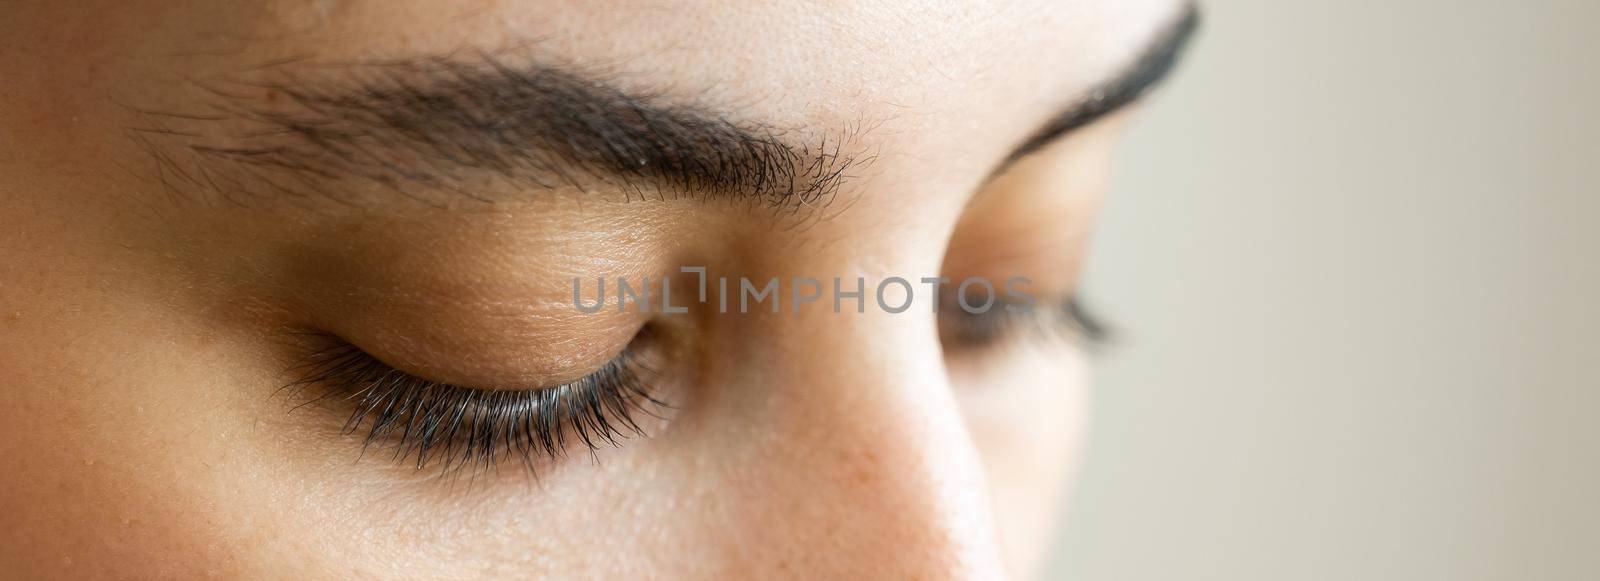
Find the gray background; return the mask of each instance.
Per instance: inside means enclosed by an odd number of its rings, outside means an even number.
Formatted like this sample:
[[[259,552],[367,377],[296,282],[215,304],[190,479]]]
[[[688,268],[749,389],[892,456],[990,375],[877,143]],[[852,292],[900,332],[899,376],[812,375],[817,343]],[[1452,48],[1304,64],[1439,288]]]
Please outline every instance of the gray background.
[[[1136,124],[1123,149],[1117,181],[1089,267],[1087,301],[1123,332],[1101,358],[1089,452],[1064,528],[1053,577],[1092,580],[1563,580],[1600,580],[1600,380],[1594,371],[1600,357],[1600,199],[1600,1],[1216,1],[1209,3],[1207,28],[1185,67]]]

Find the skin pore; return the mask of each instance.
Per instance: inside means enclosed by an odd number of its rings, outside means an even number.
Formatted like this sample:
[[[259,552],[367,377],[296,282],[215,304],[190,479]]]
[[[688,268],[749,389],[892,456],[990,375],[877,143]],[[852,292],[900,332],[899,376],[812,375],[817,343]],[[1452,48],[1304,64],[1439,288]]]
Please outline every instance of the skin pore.
[[[1084,426],[1085,356],[1065,313],[1128,105],[1163,74],[1193,23],[1180,0],[955,3],[851,2],[271,1],[240,3],[144,1],[7,3],[0,28],[0,384],[0,563],[20,578],[789,578],[991,578],[1037,572]],[[692,298],[696,282],[678,267],[703,265],[712,277],[796,278],[1028,277],[1040,314],[971,340],[974,322],[918,293],[907,313],[816,309],[719,313],[698,304],[685,314],[574,310],[572,278],[672,279],[674,297]],[[590,407],[545,407],[552,425],[512,422],[420,447],[414,433],[371,431],[392,401],[329,379],[329,360],[426,394],[516,400],[615,385],[595,378],[632,377],[640,393]]]

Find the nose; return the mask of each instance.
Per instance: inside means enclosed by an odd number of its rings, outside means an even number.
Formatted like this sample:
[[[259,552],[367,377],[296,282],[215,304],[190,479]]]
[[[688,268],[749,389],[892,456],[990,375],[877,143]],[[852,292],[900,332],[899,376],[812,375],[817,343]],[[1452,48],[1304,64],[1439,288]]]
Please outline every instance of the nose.
[[[739,578],[795,577],[854,579],[986,579],[1002,577],[1000,553],[978,455],[967,434],[947,379],[932,316],[924,306],[897,315],[879,312],[856,313],[851,304],[836,314],[824,301],[818,309],[743,317],[724,328],[708,369],[709,436],[720,443],[713,485],[725,494],[722,510],[728,523],[722,541]]]

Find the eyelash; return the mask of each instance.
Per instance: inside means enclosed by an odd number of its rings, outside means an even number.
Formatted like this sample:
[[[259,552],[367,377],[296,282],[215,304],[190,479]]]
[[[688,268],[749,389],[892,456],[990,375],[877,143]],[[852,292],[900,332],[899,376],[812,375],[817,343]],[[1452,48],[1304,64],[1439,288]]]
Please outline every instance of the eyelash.
[[[1077,297],[1073,296],[1064,300],[1038,305],[1015,313],[1008,309],[1003,299],[998,299],[991,309],[979,314],[968,313],[952,302],[941,307],[939,323],[941,335],[950,349],[981,349],[994,347],[1022,332],[1034,332],[1054,336],[1064,332],[1068,338],[1082,341],[1092,345],[1106,341],[1109,329],[1096,317],[1084,308]]]
[[[441,474],[468,467],[485,468],[515,456],[532,471],[540,460],[564,457],[572,438],[591,451],[645,433],[634,418],[637,412],[659,417],[655,410],[669,407],[653,396],[638,374],[647,370],[629,349],[591,374],[571,382],[534,390],[491,390],[458,386],[424,379],[398,370],[337,336],[313,332],[307,336],[317,342],[294,369],[297,379],[284,388],[313,393],[296,408],[338,398],[354,407],[340,431],[346,435],[365,430],[362,453],[377,446],[391,446],[396,463],[412,460],[417,470],[425,469],[431,461],[441,464]],[[985,314],[971,314],[954,307],[940,309],[940,333],[958,349],[990,349],[1021,331],[1066,332],[1092,343],[1102,340],[1107,331],[1074,297],[1051,305],[1013,313],[999,303]]]
[[[299,378],[286,388],[311,388],[316,391],[301,406],[336,398],[351,402],[354,408],[343,427],[345,435],[365,431],[363,452],[377,446],[392,446],[394,461],[404,464],[411,458],[419,471],[436,461],[444,474],[467,467],[487,468],[515,456],[532,471],[540,460],[563,457],[574,440],[592,452],[604,444],[616,446],[620,440],[645,433],[634,418],[637,412],[657,416],[654,410],[667,405],[652,396],[638,374],[647,370],[628,349],[590,375],[561,385],[533,390],[492,390],[463,387],[420,378],[398,370],[340,338],[318,334],[324,345],[312,349],[296,369]]]

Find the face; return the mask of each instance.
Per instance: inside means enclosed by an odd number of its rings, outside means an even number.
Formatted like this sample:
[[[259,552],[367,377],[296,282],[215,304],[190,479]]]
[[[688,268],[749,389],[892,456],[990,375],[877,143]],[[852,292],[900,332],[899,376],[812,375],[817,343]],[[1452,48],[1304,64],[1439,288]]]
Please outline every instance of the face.
[[[1084,325],[1071,299],[1115,140],[1135,101],[1162,73],[1190,22],[1178,0],[955,3],[859,2],[348,1],[9,3],[0,36],[0,301],[0,562],[20,577],[439,578],[931,578],[1029,575],[1043,554],[1084,423]],[[624,282],[649,306],[618,300]]]

